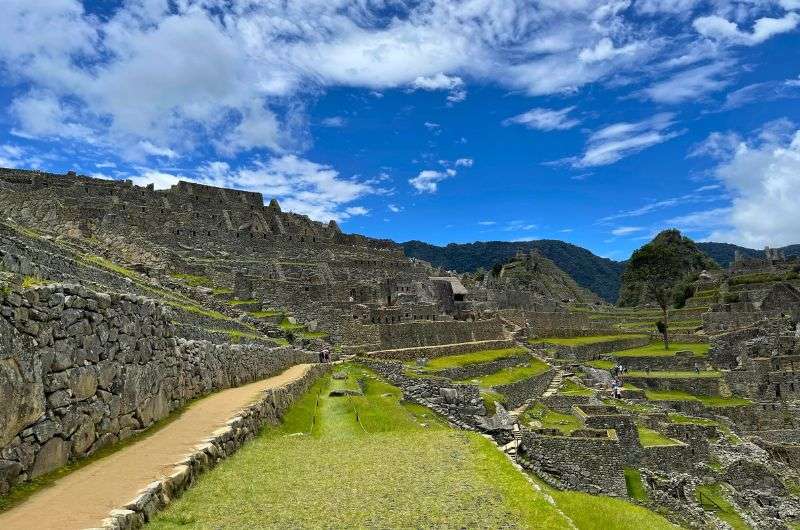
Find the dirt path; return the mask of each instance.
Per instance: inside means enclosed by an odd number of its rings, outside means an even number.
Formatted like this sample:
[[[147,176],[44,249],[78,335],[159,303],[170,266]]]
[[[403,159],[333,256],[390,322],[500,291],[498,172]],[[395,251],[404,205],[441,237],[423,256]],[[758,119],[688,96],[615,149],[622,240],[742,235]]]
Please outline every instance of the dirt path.
[[[7,530],[77,530],[98,526],[110,511],[133,499],[140,489],[163,476],[197,444],[222,425],[237,412],[254,401],[261,391],[283,386],[303,376],[311,365],[297,365],[276,376],[240,387],[221,391],[196,402],[179,417],[152,435],[128,447],[79,469],[60,479],[50,487],[41,490],[20,505],[6,512],[0,513],[0,529]]]

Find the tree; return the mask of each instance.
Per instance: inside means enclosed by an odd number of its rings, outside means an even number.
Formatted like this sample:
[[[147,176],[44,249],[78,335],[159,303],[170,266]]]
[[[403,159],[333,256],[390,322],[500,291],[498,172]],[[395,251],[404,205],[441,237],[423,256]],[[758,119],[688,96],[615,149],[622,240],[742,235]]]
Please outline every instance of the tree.
[[[658,304],[662,311],[663,318],[658,327],[662,333],[665,349],[669,349],[669,338],[668,334],[669,320],[669,307],[674,297],[674,289],[684,275],[683,258],[676,248],[674,244],[670,244],[670,237],[659,237],[634,252],[626,269],[643,285],[647,295]],[[675,231],[680,239],[680,232]]]

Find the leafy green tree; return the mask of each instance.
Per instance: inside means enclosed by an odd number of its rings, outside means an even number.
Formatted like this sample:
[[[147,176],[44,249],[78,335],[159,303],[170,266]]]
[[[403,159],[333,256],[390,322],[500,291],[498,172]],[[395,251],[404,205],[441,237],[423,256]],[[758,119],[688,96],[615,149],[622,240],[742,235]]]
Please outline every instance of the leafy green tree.
[[[662,311],[662,320],[658,324],[658,328],[663,337],[665,349],[669,349],[669,308],[674,298],[675,288],[684,275],[684,257],[672,242],[673,237],[681,237],[680,232],[674,230],[670,237],[658,237],[633,253],[626,271],[633,281],[639,282],[643,286],[647,296],[656,302]]]

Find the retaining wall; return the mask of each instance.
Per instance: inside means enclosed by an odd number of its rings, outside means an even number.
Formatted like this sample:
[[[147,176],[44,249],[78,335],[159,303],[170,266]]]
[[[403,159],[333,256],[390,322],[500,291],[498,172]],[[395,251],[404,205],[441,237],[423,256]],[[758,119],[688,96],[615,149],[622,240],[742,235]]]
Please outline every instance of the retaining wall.
[[[314,362],[315,354],[289,348],[270,348],[258,345],[225,345],[176,338],[170,309],[152,300],[132,295],[95,293],[79,286],[63,285],[43,286],[25,290],[0,283],[0,394],[4,397],[0,407],[0,495],[13,485],[53,471],[70,460],[81,458],[145,429],[191,399],[225,388],[237,386],[277,374],[296,363]]]

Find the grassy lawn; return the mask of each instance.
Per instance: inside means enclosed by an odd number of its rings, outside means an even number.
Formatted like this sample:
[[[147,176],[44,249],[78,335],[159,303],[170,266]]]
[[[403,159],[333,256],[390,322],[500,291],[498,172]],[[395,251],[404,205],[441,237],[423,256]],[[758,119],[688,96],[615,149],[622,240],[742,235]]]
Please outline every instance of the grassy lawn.
[[[695,495],[698,500],[704,509],[712,511],[716,514],[718,518],[727,523],[735,530],[750,530],[750,528],[739,515],[731,504],[725,498],[722,491],[722,487],[718,484],[712,485],[701,485],[696,488]]]
[[[634,468],[625,468],[624,473],[627,490],[630,497],[640,501],[648,501],[648,496],[641,479],[641,474],[639,470]]]
[[[527,425],[531,422],[538,422],[542,428],[546,428],[557,429],[566,435],[575,430],[583,427],[583,422],[575,416],[552,411],[541,403],[535,405],[527,409],[522,416],[522,423]]]
[[[644,447],[666,446],[681,445],[677,441],[663,435],[655,430],[640,426],[639,425],[638,430],[640,443]]]
[[[589,336],[582,337],[560,338],[556,337],[552,338],[534,339],[530,339],[528,343],[535,344],[550,344],[568,346],[576,346],[599,343],[631,338],[639,338],[644,337],[647,335],[625,334],[619,335]]]
[[[595,393],[593,390],[569,380],[565,380],[558,392],[560,395],[571,396],[591,396]]]
[[[477,434],[449,429],[424,408],[401,404],[399,389],[368,378],[364,397],[328,398],[331,384],[352,385],[351,380],[337,381],[327,378],[321,381],[291,409],[282,425],[269,428],[231,458],[200,478],[197,485],[157,517],[150,527],[155,529],[184,528],[474,528],[523,527],[569,528],[568,519],[546,501],[492,444]],[[362,377],[361,369],[350,367],[353,376]]]
[[[559,491],[536,479],[542,490],[552,497],[560,510],[572,519],[576,527],[580,530],[666,530],[671,529],[675,530],[679,528],[661,516],[645,508],[620,499],[598,496],[572,491]],[[534,528],[547,528],[544,524]]]
[[[676,352],[686,350],[692,351],[698,357],[705,357],[708,353],[710,345],[706,343],[671,343],[669,349],[665,350],[662,342],[654,342],[646,346],[613,352],[610,354],[616,357],[649,357],[674,356]]]
[[[527,350],[518,346],[517,348],[511,348],[491,350],[486,350],[463,354],[452,355],[430,359],[427,364],[426,368],[432,370],[438,370],[491,362],[499,359],[526,354]],[[410,361],[406,364],[415,364],[415,361]]]
[[[659,515],[621,500],[573,492],[560,492],[531,481],[513,467],[502,453],[481,435],[450,429],[425,408],[400,402],[401,391],[376,379],[366,378],[365,370],[350,366],[348,380],[340,381],[324,378],[292,406],[281,425],[268,428],[229,459],[199,478],[198,483],[167,509],[154,517],[149,529],[276,528],[532,528],[597,530],[610,528],[626,530],[645,528],[658,530],[676,528]],[[365,396],[346,398],[328,397],[332,385],[352,386],[358,378],[365,382]]]
[[[614,361],[610,360],[592,360],[594,361],[589,361],[584,364],[598,369],[605,370],[611,370],[615,365]]]
[[[668,415],[671,422],[678,424],[690,424],[710,426],[718,426],[719,424],[716,420],[705,418],[690,416],[678,413],[669,413]]]
[[[646,390],[646,398],[652,401],[699,401],[709,407],[717,407],[740,406],[752,404],[750,400],[744,398],[736,397],[704,396],[700,396],[681,391],[666,391]]]
[[[267,310],[263,311],[253,311],[248,313],[248,315],[254,318],[267,318],[280,316],[284,314],[284,311],[275,310]]]
[[[539,359],[533,359],[525,366],[507,368],[491,374],[472,380],[461,382],[466,383],[477,381],[479,385],[484,388],[491,388],[497,386],[509,384],[523,380],[532,378],[547,372],[551,367]]]
[[[690,371],[650,371],[649,373],[645,371],[631,371],[627,373],[628,376],[633,377],[655,378],[670,379],[686,379],[709,378],[718,378],[722,376],[721,372],[710,370],[702,370],[698,372]]]

